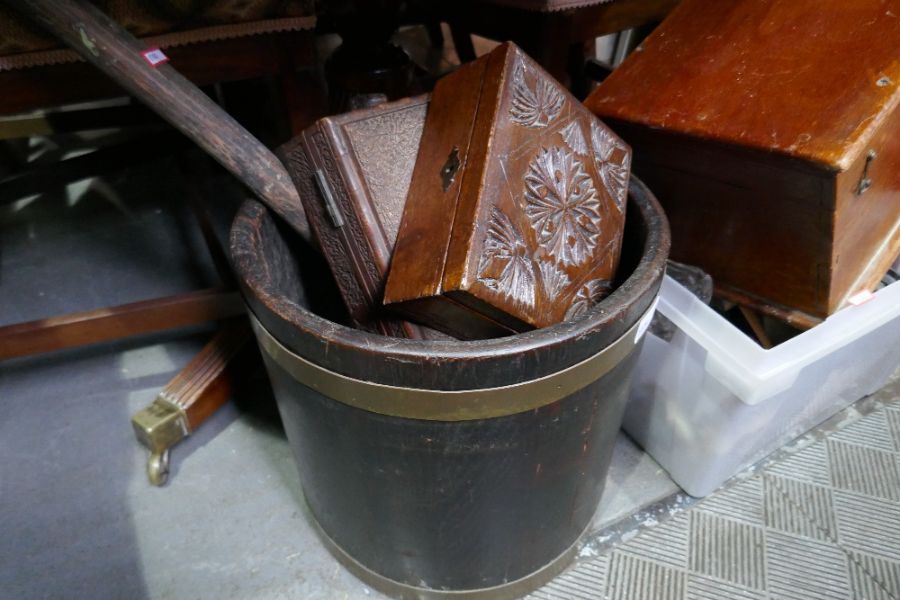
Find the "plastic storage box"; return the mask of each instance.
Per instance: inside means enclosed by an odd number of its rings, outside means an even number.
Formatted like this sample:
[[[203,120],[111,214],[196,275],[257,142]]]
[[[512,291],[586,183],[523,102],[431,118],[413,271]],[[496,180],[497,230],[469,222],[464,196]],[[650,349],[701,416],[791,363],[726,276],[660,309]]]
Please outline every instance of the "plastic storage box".
[[[660,464],[685,491],[694,496],[706,496],[740,470],[756,462],[856,400],[879,389],[900,363],[900,281],[883,288],[865,303],[840,310],[819,325],[771,349],[762,348],[667,275],[663,283],[657,309],[678,328],[669,343],[649,333],[642,349],[623,428]]]

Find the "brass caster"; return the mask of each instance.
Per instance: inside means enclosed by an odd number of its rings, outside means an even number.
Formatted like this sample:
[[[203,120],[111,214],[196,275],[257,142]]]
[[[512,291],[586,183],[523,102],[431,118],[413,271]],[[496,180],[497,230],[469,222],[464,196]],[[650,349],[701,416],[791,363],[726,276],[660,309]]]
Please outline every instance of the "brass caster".
[[[138,440],[151,451],[147,464],[147,474],[151,484],[159,487],[166,483],[169,470],[169,450],[189,434],[186,414],[181,408],[168,401],[161,395],[152,403],[132,417],[132,424]]]
[[[169,450],[166,449],[158,452],[151,452],[147,465],[147,474],[151,484],[157,486],[161,486],[165,484],[168,478],[169,468]]]

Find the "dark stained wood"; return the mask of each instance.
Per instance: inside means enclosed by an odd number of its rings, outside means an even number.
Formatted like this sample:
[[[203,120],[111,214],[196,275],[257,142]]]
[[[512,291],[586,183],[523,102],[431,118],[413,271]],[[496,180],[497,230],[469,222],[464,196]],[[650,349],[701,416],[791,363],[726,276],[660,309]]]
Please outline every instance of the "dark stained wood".
[[[295,71],[290,71],[283,74],[280,79],[291,138],[300,134],[305,129],[313,124],[315,120],[327,114],[327,94],[320,83],[317,73],[311,69],[306,69]]]
[[[572,74],[572,49],[600,36],[661,21],[677,4],[679,0],[615,0],[594,5],[559,11],[543,12],[510,6],[504,6],[484,0],[458,0],[453,2],[436,3],[442,18],[450,24],[455,42],[473,33],[496,40],[513,40],[543,66],[557,80],[567,84]]]
[[[62,133],[69,133],[105,129],[160,125],[164,124],[157,115],[145,107],[133,105],[48,112],[39,116],[5,118],[0,118],[0,139],[10,139],[25,138],[35,135],[44,135]],[[0,86],[2,86],[2,74],[0,74]]]
[[[6,178],[0,179],[0,205],[11,203],[32,194],[40,193],[54,186],[60,186],[81,179],[102,175],[136,164],[177,153],[187,145],[188,140],[178,133],[171,132],[144,136],[60,161],[31,166]]]
[[[198,86],[269,76],[285,75],[280,62],[287,47],[297,63],[308,67],[314,63],[310,50],[303,47],[313,45],[313,35],[310,31],[262,35],[174,47],[164,49],[172,65],[185,77]],[[36,109],[123,95],[122,86],[90,64],[79,62],[0,72],[0,87],[4,92],[0,97],[0,115],[8,115]]]
[[[267,365],[307,499],[317,521],[338,545],[375,572],[400,582],[433,588],[470,589],[502,584],[527,574],[549,562],[571,544],[590,521],[602,488],[613,442],[637,351],[614,370],[581,392],[539,409],[500,418],[447,422],[387,417],[338,403],[303,386],[272,361]],[[555,326],[503,338],[477,341],[431,341],[392,339],[344,327],[308,311],[305,301],[323,286],[319,278],[306,278],[302,264],[286,269],[292,248],[259,203],[246,202],[232,228],[232,251],[236,271],[255,316],[288,348],[314,362],[344,375],[389,385],[448,390],[501,386],[553,373],[586,358],[620,337],[652,304],[664,272],[668,241],[665,217],[647,189],[633,178],[620,282],[615,292],[583,316]]]
[[[419,96],[322,119],[278,150],[300,193],[305,212],[354,322],[362,328],[397,337],[421,338],[429,334],[421,327],[401,320],[382,309],[383,290],[417,154],[428,103],[428,96]]]
[[[404,213],[385,291],[385,303],[400,312],[458,337],[472,338],[505,333],[550,325],[581,313],[610,291],[618,262],[624,223],[631,150],[514,44],[503,44],[487,55],[441,80],[435,87]]]
[[[682,0],[613,0],[604,3],[581,9],[569,15],[570,33],[573,39],[584,41],[623,30],[653,24],[663,20]]]
[[[415,72],[415,66],[408,55],[391,41],[392,36],[399,26],[407,3],[394,0],[331,0],[322,4],[318,17],[320,26],[324,29],[336,32],[340,37],[341,43],[327,58],[324,65],[324,75],[328,84],[330,111],[334,114],[355,109],[370,107],[387,100],[396,100],[409,95]]]
[[[216,203],[214,193],[211,189],[212,174],[209,168],[208,157],[198,152],[194,153],[187,152],[179,155],[178,166],[185,184],[186,199],[192,213],[196,219],[214,267],[222,285],[228,287],[233,287],[236,283],[230,263],[225,240],[217,235],[213,217],[213,207]],[[233,216],[233,212],[224,214]]]
[[[0,359],[4,359],[58,350],[176,328],[234,316],[243,313],[243,305],[238,292],[216,289],[207,289],[175,296],[144,301],[0,327]]]
[[[289,224],[308,238],[309,230],[297,193],[284,167],[272,153],[168,63],[153,67],[140,55],[147,47],[89,3],[72,0],[13,0],[10,4],[58,36],[90,62],[102,70],[135,96],[192,139],[252,190]]]
[[[737,305],[773,317],[798,329],[807,330],[821,323],[822,319],[797,310],[766,302],[724,285],[715,285],[715,296],[723,300],[728,308]]]
[[[329,363],[332,369],[349,376],[390,385],[403,385],[403,381],[418,381],[413,387],[441,389],[463,389],[488,385],[506,385],[518,376],[509,369],[509,353],[517,354],[515,367],[539,377],[554,371],[561,362],[577,362],[591,355],[591,348],[609,344],[628,329],[627,325],[650,307],[652,296],[632,304],[623,302],[643,286],[656,286],[657,269],[665,271],[665,259],[657,266],[657,257],[669,253],[668,225],[664,215],[655,209],[656,200],[646,187],[632,176],[629,188],[629,211],[640,211],[626,220],[622,256],[614,292],[589,311],[592,316],[602,311],[603,321],[588,327],[586,314],[562,323],[516,335],[487,340],[459,341],[391,340],[375,334],[337,325],[317,315],[331,307],[318,303],[315,314],[300,307],[314,304],[317,296],[328,292],[329,284],[316,271],[314,276],[305,275],[308,256],[302,255],[303,264],[294,263],[295,252],[271,219],[263,217],[265,209],[254,203],[245,203],[235,220],[231,233],[232,262],[248,303],[261,322],[292,350],[319,364]],[[380,367],[374,370],[357,354],[365,347],[379,357]],[[545,336],[558,336],[558,341],[538,349],[531,347],[536,339],[545,340]]]
[[[626,6],[630,4],[640,4],[640,1],[635,2],[608,0],[480,0],[485,4],[506,6],[512,8],[531,12],[550,13],[569,11],[574,11],[592,7],[599,5],[604,5],[615,3]]]
[[[900,24],[879,0],[863,0],[851,3],[777,0],[710,3],[700,0],[686,0],[586,101],[586,105],[617,131],[635,150],[634,169],[654,190],[667,210],[673,229],[673,259],[704,267],[718,284],[779,311],[796,311],[820,319],[838,309],[852,293],[874,286],[900,251],[900,61]],[[861,195],[858,191],[870,150],[878,154],[867,171],[872,186]]]

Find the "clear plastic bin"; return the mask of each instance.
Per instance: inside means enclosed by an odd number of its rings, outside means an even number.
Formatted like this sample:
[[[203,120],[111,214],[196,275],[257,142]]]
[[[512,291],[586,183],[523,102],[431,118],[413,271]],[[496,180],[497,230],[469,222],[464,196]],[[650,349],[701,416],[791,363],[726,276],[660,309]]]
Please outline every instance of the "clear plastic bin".
[[[623,428],[660,464],[685,491],[694,496],[708,495],[734,474],[756,462],[855,401],[879,389],[900,363],[900,281],[883,288],[865,303],[840,310],[819,325],[771,349],[762,348],[674,280],[665,277],[657,309],[678,327],[670,343],[648,334],[640,357]]]

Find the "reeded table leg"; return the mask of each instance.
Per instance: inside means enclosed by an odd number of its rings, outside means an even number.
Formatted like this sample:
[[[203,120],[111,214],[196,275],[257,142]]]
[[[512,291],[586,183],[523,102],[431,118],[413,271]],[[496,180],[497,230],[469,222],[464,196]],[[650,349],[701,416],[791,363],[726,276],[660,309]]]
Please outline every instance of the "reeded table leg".
[[[251,329],[244,318],[225,325],[197,356],[168,383],[150,405],[133,416],[132,423],[138,440],[150,450],[147,471],[150,482],[154,485],[161,486],[167,481],[170,449],[191,433],[225,403],[232,393],[233,385],[234,364],[251,337]]]

